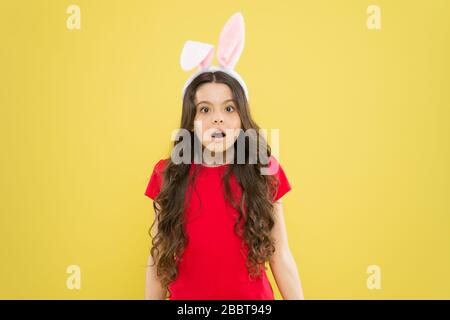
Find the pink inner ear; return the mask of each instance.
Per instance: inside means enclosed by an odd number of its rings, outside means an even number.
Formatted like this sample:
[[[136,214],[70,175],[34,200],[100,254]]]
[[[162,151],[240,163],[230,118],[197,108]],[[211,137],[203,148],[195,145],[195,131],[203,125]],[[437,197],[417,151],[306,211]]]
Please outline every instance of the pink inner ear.
[[[237,62],[243,50],[245,29],[244,22],[242,14],[238,12],[231,17],[227,22],[223,28],[220,35],[219,40],[217,51],[217,56],[219,63],[222,67],[233,68]]]
[[[207,68],[211,65],[214,55],[214,48],[211,48],[206,57],[200,62],[199,67],[201,69]]]
[[[237,57],[236,61],[239,57],[238,58],[238,54],[240,57],[241,51],[242,53],[243,41],[239,41],[236,45],[233,46],[233,50],[230,55],[229,57],[230,57],[226,64],[227,67],[230,66],[233,61],[234,58]],[[234,65],[233,66],[234,68]]]

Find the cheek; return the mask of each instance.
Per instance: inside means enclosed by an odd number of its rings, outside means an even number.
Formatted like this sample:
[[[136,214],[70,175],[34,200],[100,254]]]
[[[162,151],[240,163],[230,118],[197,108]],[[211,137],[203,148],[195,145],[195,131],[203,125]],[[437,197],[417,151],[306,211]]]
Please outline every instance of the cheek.
[[[233,134],[233,142],[238,138],[239,134],[239,129],[243,128],[242,127],[242,124],[239,116],[237,113],[233,115],[228,119],[227,126],[226,124],[227,129],[231,130]]]
[[[204,143],[206,142],[204,141],[209,141],[209,139],[208,135],[205,135],[205,132],[209,130],[210,126],[207,120],[207,117],[203,115],[199,116],[194,117],[194,131],[198,139],[199,139]]]
[[[207,115],[201,113],[197,113],[195,117],[194,118],[194,126],[196,126],[196,131],[197,131],[201,130],[202,132],[206,131],[208,124],[208,119]]]
[[[241,121],[239,115],[236,113],[234,113],[234,114],[230,116],[227,127],[231,129],[237,129],[241,128]]]
[[[197,121],[201,119],[202,117],[202,115],[198,112],[195,114],[194,121]]]

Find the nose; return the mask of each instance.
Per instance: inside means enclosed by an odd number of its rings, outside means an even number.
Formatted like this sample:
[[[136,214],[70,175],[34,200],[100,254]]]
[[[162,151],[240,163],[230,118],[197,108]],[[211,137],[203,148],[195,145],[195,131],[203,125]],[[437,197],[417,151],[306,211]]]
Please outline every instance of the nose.
[[[223,122],[224,122],[221,114],[220,112],[218,113],[214,116],[213,123],[216,124],[223,124]]]

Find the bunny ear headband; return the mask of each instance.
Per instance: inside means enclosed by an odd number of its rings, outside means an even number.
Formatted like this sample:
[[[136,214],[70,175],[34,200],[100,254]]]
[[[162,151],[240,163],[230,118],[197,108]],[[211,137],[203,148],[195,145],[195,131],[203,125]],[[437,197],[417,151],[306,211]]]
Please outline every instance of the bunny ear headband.
[[[249,100],[248,91],[245,83],[241,77],[234,69],[234,67],[238,61],[242,52],[244,46],[245,32],[244,20],[242,14],[239,12],[232,15],[221,30],[217,48],[217,58],[219,63],[219,67],[211,65],[214,55],[214,46],[210,44],[194,41],[186,41],[183,48],[180,58],[180,62],[181,66],[184,71],[190,71],[197,66],[197,70],[186,82],[182,91],[182,95],[184,98],[185,91],[191,82],[200,74],[206,72],[221,71],[226,73],[235,78],[241,85],[245,93],[247,100]]]

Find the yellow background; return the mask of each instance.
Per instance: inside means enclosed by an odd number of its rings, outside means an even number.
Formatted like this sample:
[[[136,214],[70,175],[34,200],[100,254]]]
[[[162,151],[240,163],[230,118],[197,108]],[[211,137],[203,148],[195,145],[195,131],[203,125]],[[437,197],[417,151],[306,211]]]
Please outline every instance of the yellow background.
[[[1,144],[0,299],[143,299],[145,271],[149,247],[148,229],[153,218],[151,200],[143,195],[154,163],[169,154],[171,132],[178,126],[181,112],[181,88],[188,76],[179,66],[179,57],[184,41],[190,39],[216,44],[222,25],[234,12],[241,11],[246,21],[246,44],[236,68],[248,84],[252,113],[261,128],[280,128],[280,161],[294,189],[283,198],[290,246],[298,266],[306,299],[450,299],[450,199],[449,194],[450,98],[450,2],[445,0],[417,1],[147,1],[75,0],[7,1],[0,1],[0,138]],[[366,8],[373,3],[381,7],[382,30],[368,30]],[[81,8],[81,30],[68,30],[66,8],[73,3]],[[68,265],[81,266],[81,290],[69,290],[66,286]],[[366,285],[368,265],[381,267],[381,290],[369,290]],[[270,273],[277,300],[281,298]]]

